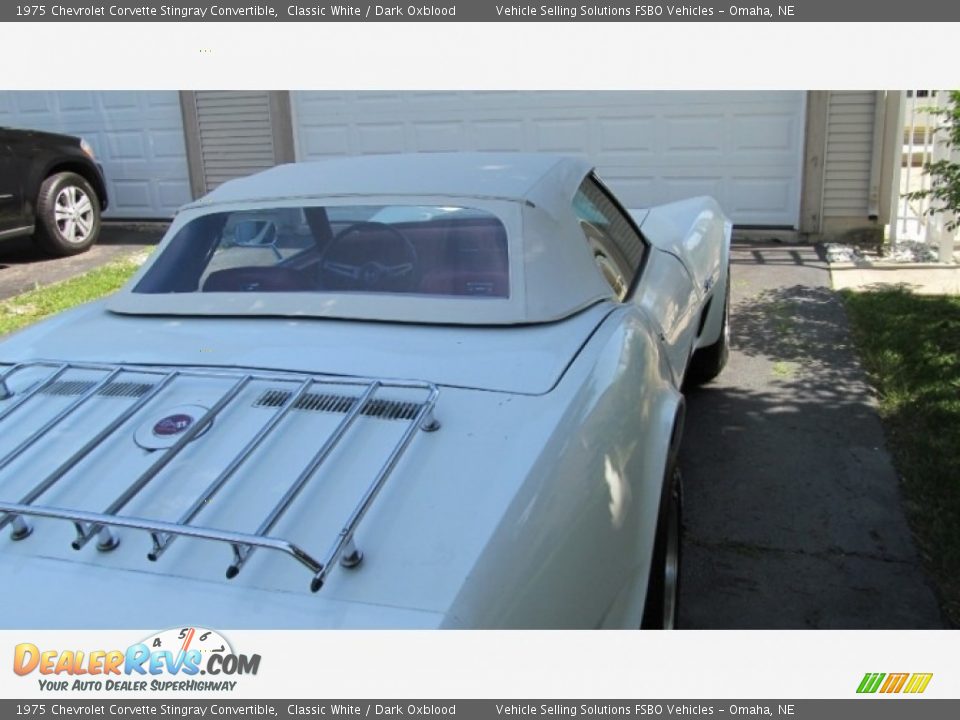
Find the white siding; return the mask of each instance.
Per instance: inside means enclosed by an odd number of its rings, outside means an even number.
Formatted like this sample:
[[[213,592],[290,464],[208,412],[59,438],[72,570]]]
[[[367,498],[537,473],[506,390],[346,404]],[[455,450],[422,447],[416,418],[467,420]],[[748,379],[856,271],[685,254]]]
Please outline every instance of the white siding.
[[[108,91],[10,91],[0,93],[0,125],[63,133],[84,137],[93,147],[104,171],[110,202],[106,217],[121,218],[160,218],[172,216],[178,207],[191,199],[181,112],[178,92]]]
[[[823,218],[856,218],[866,220],[868,214],[869,192],[875,113],[876,93],[872,91],[832,91],[829,98],[827,113],[826,144],[824,159]]]
[[[211,190],[227,180],[251,174],[271,167],[275,164],[269,96],[267,91],[236,92],[227,91],[196,91],[195,96],[203,178],[206,191]]]
[[[292,92],[296,158],[314,159],[332,155],[392,152],[461,150],[542,151],[586,156],[629,207],[642,207],[700,194],[714,195],[731,217],[739,224],[796,226],[799,213],[803,138],[804,92],[334,92]]]

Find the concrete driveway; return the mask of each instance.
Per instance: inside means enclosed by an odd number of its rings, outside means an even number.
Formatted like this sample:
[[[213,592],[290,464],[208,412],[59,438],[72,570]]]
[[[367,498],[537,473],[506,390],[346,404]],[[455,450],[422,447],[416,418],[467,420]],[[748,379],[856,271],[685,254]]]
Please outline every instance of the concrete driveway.
[[[39,286],[61,281],[156,244],[162,236],[166,225],[157,223],[137,225],[112,223],[106,222],[103,227],[99,241],[91,250],[80,255],[64,258],[51,258],[37,249],[30,238],[18,238],[0,242],[0,301]]]
[[[716,381],[688,394],[687,426],[681,458],[684,475],[685,527],[681,581],[680,625],[686,628],[937,628],[945,625],[931,584],[925,576],[904,513],[899,478],[891,463],[871,394],[852,347],[842,303],[829,286],[829,271],[811,246],[735,244],[732,259],[732,350],[728,367]]]

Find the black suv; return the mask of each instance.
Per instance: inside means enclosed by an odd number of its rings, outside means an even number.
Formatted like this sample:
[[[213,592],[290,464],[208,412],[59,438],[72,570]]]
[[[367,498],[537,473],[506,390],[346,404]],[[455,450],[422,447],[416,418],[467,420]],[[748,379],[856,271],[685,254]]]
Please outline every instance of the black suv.
[[[84,252],[95,242],[100,231],[101,213],[108,206],[104,177],[89,145],[80,138],[43,132],[0,127],[0,240],[21,235],[32,235],[40,247],[50,254],[62,256]]]

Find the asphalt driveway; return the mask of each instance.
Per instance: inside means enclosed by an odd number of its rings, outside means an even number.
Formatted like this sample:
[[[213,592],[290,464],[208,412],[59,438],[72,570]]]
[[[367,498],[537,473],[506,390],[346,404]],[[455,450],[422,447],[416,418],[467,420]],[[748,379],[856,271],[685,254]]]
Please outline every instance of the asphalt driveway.
[[[156,244],[161,238],[166,226],[161,223],[136,225],[105,222],[103,226],[100,239],[88,252],[67,258],[51,258],[37,249],[30,238],[18,238],[0,242],[0,301],[39,286],[61,281],[88,271],[106,263]]]
[[[681,583],[680,624],[686,628],[940,628],[944,622],[931,584],[924,573],[904,514],[898,476],[891,463],[870,391],[852,348],[842,303],[829,286],[829,272],[810,246],[735,244],[732,259],[732,350],[728,367],[715,382],[689,393],[686,431],[681,458],[684,475],[685,529]]]

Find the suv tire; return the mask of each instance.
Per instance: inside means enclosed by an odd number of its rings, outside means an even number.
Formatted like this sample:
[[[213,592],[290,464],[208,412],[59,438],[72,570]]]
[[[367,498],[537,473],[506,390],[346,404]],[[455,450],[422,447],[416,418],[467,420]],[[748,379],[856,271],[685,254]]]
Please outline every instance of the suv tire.
[[[82,253],[89,249],[98,238],[101,224],[99,197],[86,179],[73,172],[62,172],[49,176],[41,186],[37,201],[37,221],[35,240],[44,251],[54,256],[67,256]]]

